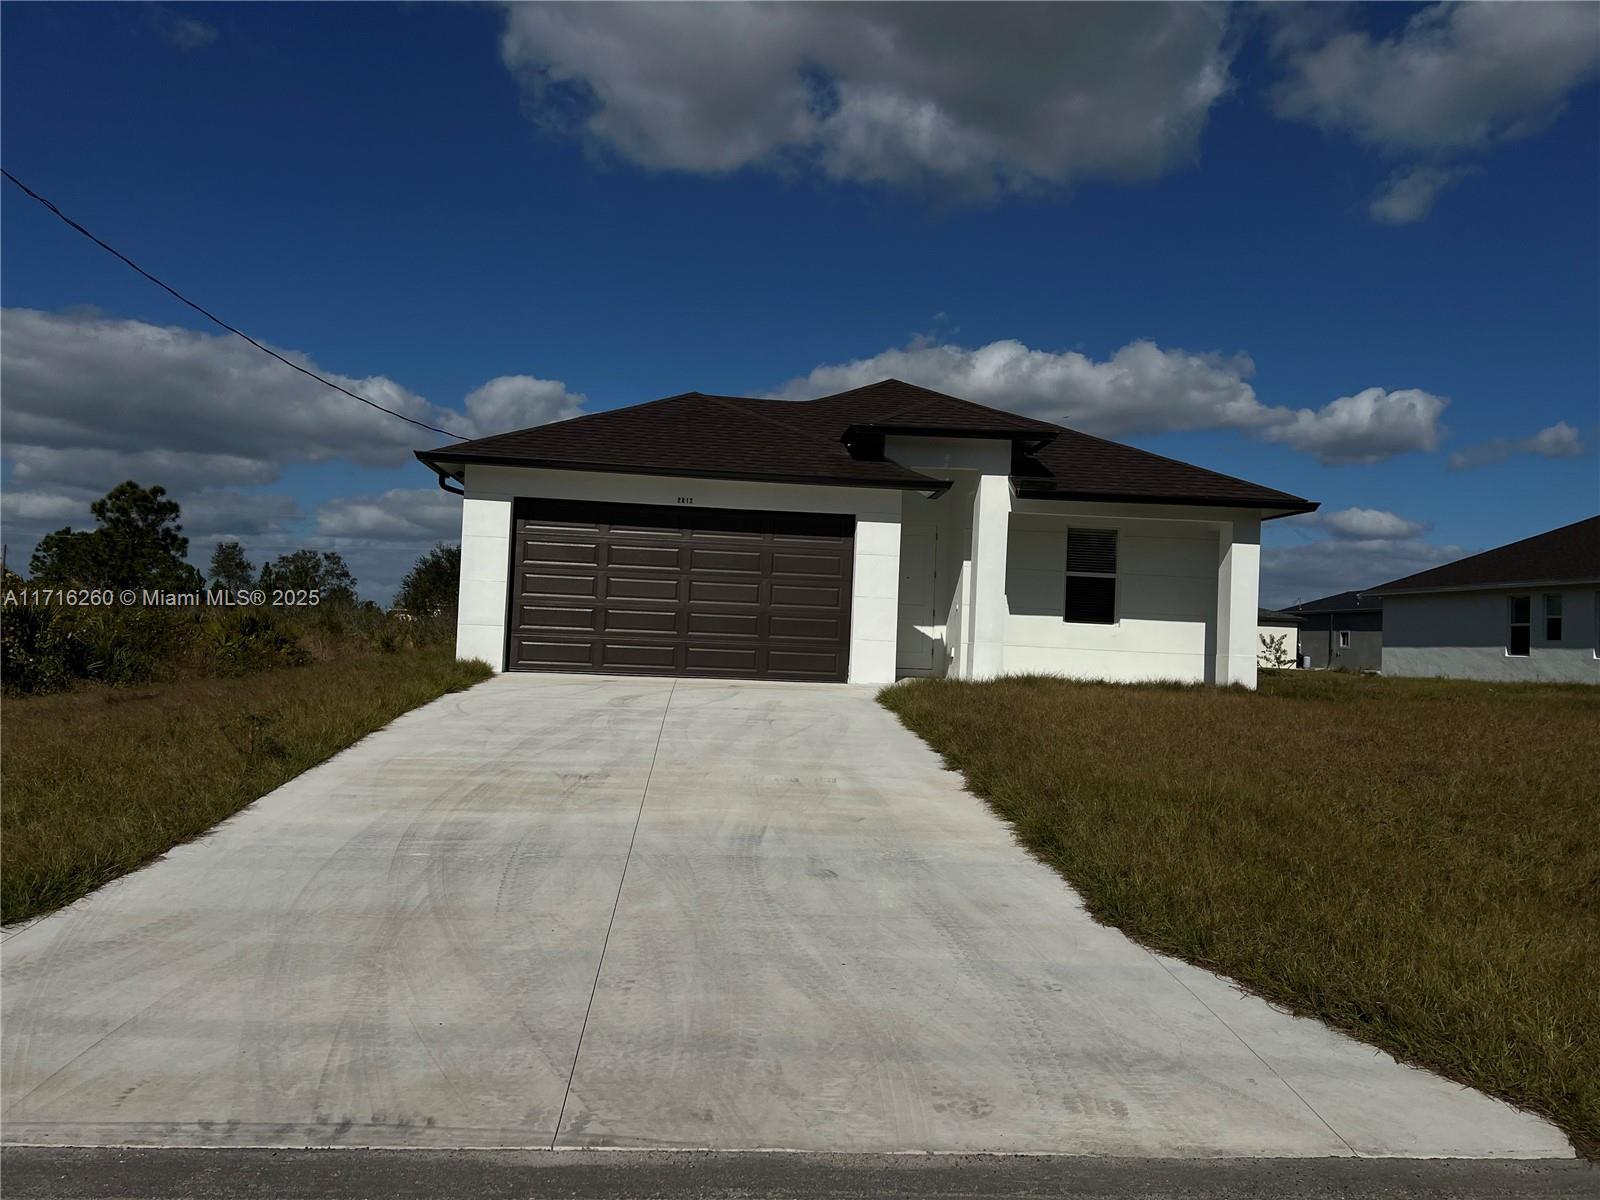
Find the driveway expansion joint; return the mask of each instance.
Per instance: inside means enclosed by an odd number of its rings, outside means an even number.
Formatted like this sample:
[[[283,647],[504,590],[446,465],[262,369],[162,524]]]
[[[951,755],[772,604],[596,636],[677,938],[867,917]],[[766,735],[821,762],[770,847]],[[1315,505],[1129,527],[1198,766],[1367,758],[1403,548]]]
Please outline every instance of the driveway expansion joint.
[[[650,766],[643,786],[616,892],[597,964],[594,978],[575,1048],[572,1064],[558,1115],[552,1131],[550,1150],[554,1151],[561,1131],[583,1043],[604,963],[606,951],[614,925],[635,843],[659,752],[667,718],[677,683],[675,678],[669,688],[652,754]]]
[[[1239,1043],[1295,1096],[1317,1119],[1335,1137],[1346,1147],[1352,1156],[1364,1157],[1339,1130],[1334,1127],[1305,1097],[1302,1093],[1269,1062],[1234,1028],[1168,966],[1161,956],[1146,948],[1146,953],[1181,987],[1215,1018]]]

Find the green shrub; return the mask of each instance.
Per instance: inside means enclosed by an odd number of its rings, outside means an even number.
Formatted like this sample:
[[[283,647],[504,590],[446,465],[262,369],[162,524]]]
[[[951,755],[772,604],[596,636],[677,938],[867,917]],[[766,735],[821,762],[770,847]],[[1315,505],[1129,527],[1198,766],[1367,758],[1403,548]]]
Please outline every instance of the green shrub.
[[[172,610],[129,608],[76,608],[33,606],[8,606],[0,623],[0,647],[5,691],[12,694],[35,694],[65,690],[79,679],[118,685],[135,684],[169,676],[184,653],[198,619],[194,613]]]
[[[267,609],[234,609],[211,618],[203,638],[202,655],[212,673],[224,676],[238,676],[276,668],[303,665],[311,657],[284,620]]]
[[[0,618],[0,679],[7,694],[39,694],[67,690],[79,675],[76,665],[78,648],[66,623],[58,619],[59,610],[45,607],[7,606]]]

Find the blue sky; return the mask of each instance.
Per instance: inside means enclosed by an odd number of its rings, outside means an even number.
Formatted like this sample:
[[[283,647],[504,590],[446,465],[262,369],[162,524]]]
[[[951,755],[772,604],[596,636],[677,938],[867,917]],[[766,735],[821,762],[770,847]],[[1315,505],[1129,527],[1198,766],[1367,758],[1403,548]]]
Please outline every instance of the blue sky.
[[[1590,515],[1600,508],[1600,9],[1593,5],[1248,9],[915,5],[786,9],[332,5],[8,5],[3,10],[4,165],[102,236],[253,335],[419,417],[480,434],[689,390],[810,396],[891,374],[1100,433],[1323,501],[1322,516],[1267,526],[1262,598],[1271,604],[1362,586]],[[239,538],[254,561],[307,544],[341,549],[369,595],[384,601],[417,552],[451,536],[456,510],[407,451],[441,440],[324,391],[225,337],[7,186],[0,203],[5,531],[14,564],[44,530],[87,521],[87,501],[125,477],[167,485],[182,503],[199,564],[219,538]]]

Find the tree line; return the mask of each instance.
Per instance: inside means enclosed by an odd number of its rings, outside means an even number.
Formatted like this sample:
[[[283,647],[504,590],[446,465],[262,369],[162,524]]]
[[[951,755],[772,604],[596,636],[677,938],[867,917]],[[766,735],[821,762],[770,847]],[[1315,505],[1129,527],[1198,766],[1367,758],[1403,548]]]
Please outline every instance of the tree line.
[[[35,586],[200,592],[209,589],[236,593],[259,589],[267,592],[315,590],[320,604],[357,605],[357,580],[342,556],[335,551],[304,548],[280,555],[255,569],[237,540],[217,543],[206,576],[187,561],[190,541],[182,532],[180,505],[159,485],[144,487],[131,480],[119,484],[89,506],[95,527],[82,531],[67,526],[42,537],[29,560],[29,582]],[[393,607],[414,617],[438,617],[456,610],[460,547],[441,544],[421,555],[402,582]]]

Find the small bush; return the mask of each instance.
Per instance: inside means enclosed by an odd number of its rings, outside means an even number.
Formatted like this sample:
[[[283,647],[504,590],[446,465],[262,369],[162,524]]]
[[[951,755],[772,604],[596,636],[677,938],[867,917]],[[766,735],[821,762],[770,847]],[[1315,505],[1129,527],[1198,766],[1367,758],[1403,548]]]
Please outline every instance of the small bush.
[[[189,643],[198,620],[196,614],[173,610],[15,606],[6,608],[0,630],[0,645],[5,691],[11,694],[37,694],[66,690],[80,679],[119,685],[142,683],[171,675]]]
[[[41,607],[8,606],[0,618],[0,679],[7,694],[41,694],[67,690],[80,675],[76,663],[81,656],[67,624],[57,618],[59,610]]]
[[[223,676],[238,676],[276,668],[302,665],[310,660],[310,655],[284,620],[266,609],[240,609],[228,611],[212,619],[206,632],[202,652],[211,673]]]

